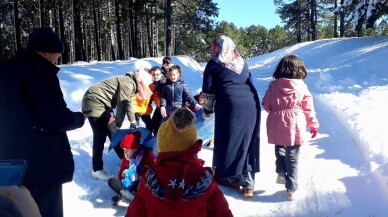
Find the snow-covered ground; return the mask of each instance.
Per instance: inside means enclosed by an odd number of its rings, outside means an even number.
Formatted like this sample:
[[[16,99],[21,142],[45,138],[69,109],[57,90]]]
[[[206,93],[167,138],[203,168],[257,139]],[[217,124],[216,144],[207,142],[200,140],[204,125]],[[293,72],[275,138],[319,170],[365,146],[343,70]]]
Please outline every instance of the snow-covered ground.
[[[296,201],[286,201],[284,186],[275,183],[276,176],[274,163],[275,159],[273,145],[267,143],[265,123],[267,114],[262,111],[261,136],[261,172],[257,173],[254,197],[249,200],[245,199],[240,192],[221,187],[235,216],[318,217],[344,216],[349,217],[388,217],[388,116],[386,112],[388,108],[388,37],[378,38],[353,38],[331,39],[302,43],[247,60],[254,78],[255,85],[262,98],[271,79],[270,78],[279,60],[286,54],[295,54],[305,62],[309,74],[306,81],[314,97],[317,116],[320,122],[319,135],[307,145],[301,148],[299,176],[299,188]],[[110,198],[115,195],[105,182],[94,180],[91,176],[92,131],[87,121],[82,128],[68,132],[76,164],[76,169],[73,182],[64,185],[64,208],[66,217],[85,215],[97,217],[124,216],[126,212],[126,205],[122,203],[115,207],[110,204]],[[80,111],[82,95],[88,87],[101,80],[114,75],[121,75],[128,71],[137,59],[132,59],[127,61],[85,63],[81,62],[62,66],[59,75],[66,102],[73,111]],[[199,92],[202,84],[201,71],[203,67],[191,58],[184,56],[173,56],[173,62],[183,68],[183,77],[193,93]],[[109,139],[104,154],[104,166],[109,173],[116,175],[119,167],[119,161],[114,152],[108,152]],[[198,129],[202,138],[211,138],[213,124],[209,123]],[[204,147],[200,155],[210,167],[212,159],[212,148]],[[161,65],[162,58],[145,58],[151,65]],[[129,125],[126,121],[124,127]]]

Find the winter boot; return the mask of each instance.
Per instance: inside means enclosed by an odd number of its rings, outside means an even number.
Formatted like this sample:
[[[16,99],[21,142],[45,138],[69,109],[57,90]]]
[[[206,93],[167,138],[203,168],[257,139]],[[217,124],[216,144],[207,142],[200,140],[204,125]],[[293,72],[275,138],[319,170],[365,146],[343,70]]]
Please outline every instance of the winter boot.
[[[287,198],[290,202],[291,201],[295,200],[295,192],[293,191],[287,190]]]

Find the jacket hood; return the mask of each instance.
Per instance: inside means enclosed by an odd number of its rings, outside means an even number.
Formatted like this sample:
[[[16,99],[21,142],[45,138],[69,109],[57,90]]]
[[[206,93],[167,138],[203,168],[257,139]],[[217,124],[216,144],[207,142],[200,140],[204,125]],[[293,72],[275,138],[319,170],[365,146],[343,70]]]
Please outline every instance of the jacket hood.
[[[305,84],[303,79],[294,79],[280,78],[274,81],[274,86],[285,95],[290,95],[295,93],[300,89],[305,87]]]
[[[202,140],[197,140],[194,144],[192,148],[184,151],[176,152],[165,152],[158,154],[155,164],[153,169],[149,169],[146,174],[146,182],[153,195],[161,199],[167,199],[175,201],[180,200],[188,200],[203,195],[210,185],[213,179],[214,173],[211,168],[203,167],[204,161],[200,159],[198,159],[197,154],[202,145]]]
[[[137,72],[129,72],[124,75],[127,76],[133,79],[134,82],[136,87],[134,88],[136,88],[135,93],[138,93],[139,92],[140,82],[140,78]]]

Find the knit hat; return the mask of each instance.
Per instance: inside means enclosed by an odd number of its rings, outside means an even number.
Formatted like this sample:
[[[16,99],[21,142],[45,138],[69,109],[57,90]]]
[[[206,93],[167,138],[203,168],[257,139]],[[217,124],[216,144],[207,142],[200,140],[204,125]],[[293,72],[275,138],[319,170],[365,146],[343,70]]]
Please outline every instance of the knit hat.
[[[137,131],[133,132],[131,132],[126,135],[125,136],[121,142],[120,145],[121,148],[130,149],[134,149],[136,150],[140,148],[140,143],[141,133]]]
[[[64,51],[64,46],[58,34],[51,29],[51,28],[44,27],[42,28],[35,28],[32,33],[30,33],[28,38],[27,49],[31,50],[44,52],[51,53],[63,53]]]
[[[197,139],[197,132],[196,128],[194,124],[195,118],[194,114],[190,111],[183,108],[179,108],[174,112],[170,118],[161,125],[158,131],[157,138],[157,145],[159,153],[164,152],[172,152],[183,151],[189,149],[194,144]]]

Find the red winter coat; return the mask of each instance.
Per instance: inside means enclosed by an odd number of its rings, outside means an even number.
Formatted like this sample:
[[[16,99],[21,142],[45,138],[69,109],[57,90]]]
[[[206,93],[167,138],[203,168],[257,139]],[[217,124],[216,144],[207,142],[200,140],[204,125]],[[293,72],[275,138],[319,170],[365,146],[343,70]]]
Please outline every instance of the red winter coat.
[[[315,115],[315,113],[312,96],[303,80],[301,79],[292,79],[280,78],[272,82],[271,82],[264,96],[262,104],[265,110],[269,113],[267,119],[267,129],[268,143],[287,146],[294,145],[302,145],[304,142],[304,136],[306,129],[306,124],[312,130],[318,129],[319,125],[318,121]]]
[[[125,217],[163,217],[167,216],[176,217],[229,217],[233,216],[226,200],[218,185],[213,178],[213,172],[211,168],[207,167],[203,167],[204,161],[197,158],[197,154],[200,150],[202,145],[202,141],[198,140],[191,149],[181,152],[167,152],[159,153],[153,169],[149,169],[142,178],[139,184],[137,193],[134,199],[129,206]]]

